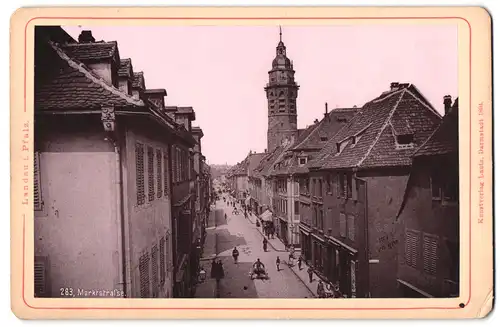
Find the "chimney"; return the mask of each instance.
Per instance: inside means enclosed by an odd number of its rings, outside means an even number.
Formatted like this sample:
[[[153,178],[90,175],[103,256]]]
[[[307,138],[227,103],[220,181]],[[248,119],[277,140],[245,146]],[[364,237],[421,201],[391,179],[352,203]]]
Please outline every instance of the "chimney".
[[[324,117],[326,118],[328,115],[328,104],[329,103],[325,102],[325,110]]]
[[[445,116],[450,110],[452,105],[452,99],[450,95],[445,95],[443,99],[444,107],[444,112]]]
[[[95,38],[92,35],[92,31],[88,30],[83,30],[80,34],[78,38],[79,43],[93,43],[95,42]]]
[[[318,121],[320,120],[316,119],[314,120],[314,124],[316,124],[320,122]]]
[[[399,87],[399,83],[397,82],[392,82],[390,85],[390,90],[393,91],[397,90]]]

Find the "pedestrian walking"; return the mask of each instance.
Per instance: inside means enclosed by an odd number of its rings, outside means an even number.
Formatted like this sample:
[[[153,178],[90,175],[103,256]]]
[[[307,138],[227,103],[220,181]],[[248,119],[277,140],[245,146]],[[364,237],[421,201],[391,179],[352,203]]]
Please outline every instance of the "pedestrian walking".
[[[234,263],[236,264],[238,260],[239,252],[236,246],[233,250],[232,254],[234,259]]]
[[[303,257],[299,256],[298,261],[298,266],[299,270],[302,270],[302,258]]]
[[[280,264],[281,262],[279,256],[278,256],[276,260],[276,265],[278,273],[280,270]]]
[[[268,242],[266,238],[264,238],[263,243],[263,248],[264,252],[267,252],[267,244]]]
[[[217,269],[218,267],[216,262],[216,258],[215,260],[214,258],[211,264],[211,275],[210,273],[211,278],[216,278],[216,277],[218,273]]]
[[[218,271],[217,277],[218,281],[223,278],[224,278],[225,274],[224,275],[224,270],[223,265],[221,260],[220,259],[217,263],[217,273]]]
[[[323,282],[320,280],[317,287],[317,294],[319,298],[324,298],[325,296],[325,290]]]
[[[314,282],[313,281],[313,271],[311,267],[309,267],[307,271],[309,278],[310,283]]]

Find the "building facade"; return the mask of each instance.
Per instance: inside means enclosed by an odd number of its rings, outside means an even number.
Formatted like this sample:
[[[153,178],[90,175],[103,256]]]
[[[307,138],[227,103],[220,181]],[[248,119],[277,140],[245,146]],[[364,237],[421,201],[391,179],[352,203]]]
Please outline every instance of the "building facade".
[[[286,211],[278,210],[279,224],[278,235],[282,241],[286,244],[292,245],[296,248],[301,248],[301,240],[300,224],[301,216],[307,217],[317,211],[314,207],[322,207],[321,197],[312,197],[307,188],[303,188],[304,182],[309,183],[309,170],[306,166],[308,160],[313,160],[324,145],[334,135],[350,120],[356,111],[356,108],[341,108],[329,111],[326,103],[324,117],[321,121],[316,120],[313,125],[299,131],[298,138],[293,144],[274,165],[274,168],[271,173],[277,184],[277,193],[279,203],[284,207]],[[304,248],[305,253],[311,252],[312,250]],[[311,205],[314,201],[313,209],[311,209]]]
[[[402,206],[398,218],[399,236],[397,245],[398,253],[398,266],[397,277],[399,297],[459,297],[459,207],[458,138],[458,98],[452,107],[452,101],[450,96],[444,96],[445,114],[440,125],[432,135],[416,152],[413,157],[413,166]]]
[[[411,155],[430,135],[442,118],[413,84],[392,83],[390,89],[375,99],[365,104],[346,126],[339,131],[325,146],[320,152],[317,159],[308,164],[311,174],[310,188],[313,200],[312,207],[312,230],[310,234],[312,261],[319,273],[333,282],[338,282],[343,293],[349,297],[393,297],[397,292],[396,274],[397,268],[397,232],[395,218],[403,200],[404,191],[407,184],[411,166]]]
[[[182,117],[167,113],[164,106],[165,90],[149,90],[145,88],[144,75],[134,73],[131,59],[120,59],[117,42],[95,42],[90,31],[83,31],[78,42],[67,35],[60,27],[35,27],[35,172],[34,187],[35,231],[35,296],[54,297],[64,296],[59,290],[66,288],[77,297],[88,297],[91,290],[102,290],[104,297],[172,297],[184,290],[176,282],[182,269],[183,254],[189,250],[182,240],[192,229],[185,226],[185,220],[192,224],[195,195],[191,198],[192,190],[189,151],[196,143],[187,125],[177,123]]]

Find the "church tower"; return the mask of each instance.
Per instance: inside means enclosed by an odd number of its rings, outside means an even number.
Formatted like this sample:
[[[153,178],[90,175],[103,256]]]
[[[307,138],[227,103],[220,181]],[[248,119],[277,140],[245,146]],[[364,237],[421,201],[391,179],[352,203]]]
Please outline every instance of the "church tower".
[[[267,147],[268,152],[272,151],[278,146],[287,141],[291,141],[297,137],[297,117],[296,100],[299,87],[296,83],[294,77],[293,63],[286,55],[286,48],[282,40],[281,26],[280,28],[280,40],[276,48],[276,56],[272,63],[272,69],[268,72],[269,76],[269,81],[265,88],[266,94],[268,101],[268,124]]]

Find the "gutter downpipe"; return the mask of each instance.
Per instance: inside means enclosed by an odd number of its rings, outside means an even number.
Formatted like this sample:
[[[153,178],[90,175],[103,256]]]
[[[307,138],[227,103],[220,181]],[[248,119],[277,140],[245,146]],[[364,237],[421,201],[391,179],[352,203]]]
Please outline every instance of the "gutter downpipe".
[[[125,298],[129,298],[131,294],[130,284],[128,283],[129,271],[127,263],[131,261],[128,258],[129,254],[126,246],[127,240],[126,236],[128,231],[128,224],[125,222],[126,218],[124,214],[124,201],[123,178],[123,168],[118,133],[115,132],[114,134],[109,136],[114,149],[115,165],[115,174],[116,218],[119,223],[118,248],[118,254],[119,258],[118,263],[118,268],[120,276],[119,284],[123,292]]]

